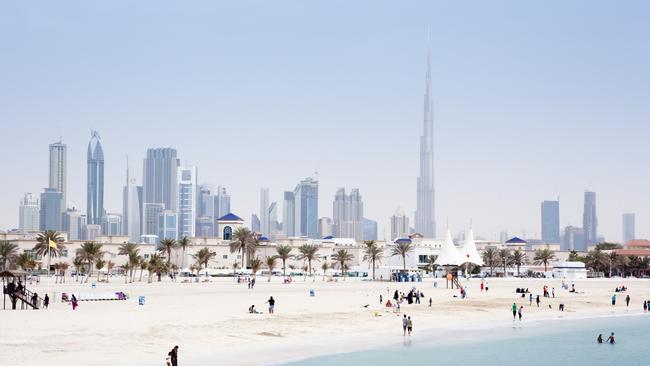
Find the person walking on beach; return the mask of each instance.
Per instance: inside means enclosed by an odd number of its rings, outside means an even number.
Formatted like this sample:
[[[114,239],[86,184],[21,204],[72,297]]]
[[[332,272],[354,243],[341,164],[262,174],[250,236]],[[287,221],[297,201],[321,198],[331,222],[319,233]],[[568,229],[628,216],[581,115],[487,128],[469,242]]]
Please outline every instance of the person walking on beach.
[[[483,292],[484,288],[484,283],[485,282],[481,281],[480,286],[480,291]]]
[[[541,303],[540,298],[540,297],[541,296],[537,295],[536,300],[536,304],[539,309],[540,301]]]
[[[383,304],[383,297],[380,293],[380,295],[379,299],[380,305]]]
[[[643,304],[643,310],[644,312],[647,311],[648,307],[647,309],[647,301],[644,301]]]
[[[611,298],[612,307],[613,306],[617,305],[616,304],[616,294],[614,294]]]
[[[269,314],[274,314],[274,309],[275,301],[272,295],[266,303],[270,304],[269,305]]]
[[[625,302],[626,300],[626,307],[629,307],[630,300],[631,300],[629,295],[630,294],[626,295]]]
[[[178,346],[176,345],[168,354],[167,361],[167,365],[170,366],[177,366],[178,364]]]
[[[430,298],[429,301],[429,307],[432,307],[432,298]]]
[[[43,305],[44,309],[47,309],[49,305],[49,296],[46,294],[44,297],[43,301]]]
[[[555,298],[555,294],[554,287],[552,289],[552,297]]]
[[[407,323],[407,328],[408,334],[410,337],[412,330],[412,328],[413,326],[411,317],[409,315]]]
[[[403,335],[406,336],[408,327],[408,320],[406,315],[404,315],[402,320],[403,330]]]
[[[529,295],[529,305],[532,306],[533,296],[531,292]]]
[[[72,309],[75,310],[78,306],[78,302],[74,294],[72,294],[71,299]]]
[[[518,311],[518,317],[520,321],[522,320],[523,310],[523,306],[520,306],[519,310]]]
[[[603,338],[602,334],[599,334],[597,338],[597,343],[602,344],[603,342]]]
[[[35,309],[37,307],[38,295],[36,292],[34,293],[33,294],[31,298],[32,304],[32,305]]]
[[[614,334],[613,331],[609,337],[608,336],[607,342],[611,344],[614,344],[615,342]]]
[[[513,303],[512,306],[513,320],[516,320],[517,312],[517,307],[516,303]]]

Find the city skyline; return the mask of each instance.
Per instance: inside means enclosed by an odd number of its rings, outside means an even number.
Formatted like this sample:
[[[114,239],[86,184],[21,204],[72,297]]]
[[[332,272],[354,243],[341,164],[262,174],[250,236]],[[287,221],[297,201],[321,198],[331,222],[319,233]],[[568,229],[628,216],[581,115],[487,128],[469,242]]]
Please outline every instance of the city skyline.
[[[331,199],[339,186],[358,187],[364,194],[365,217],[378,221],[381,239],[397,206],[403,207],[413,224],[417,201],[413,183],[418,175],[418,142],[422,118],[422,70],[426,67],[424,29],[431,24],[433,98],[436,103],[435,155],[438,232],[446,231],[440,223],[447,222],[454,233],[473,225],[476,233],[494,240],[504,228],[513,236],[541,237],[539,202],[560,196],[560,226],[582,226],[584,190],[596,191],[598,198],[598,233],[613,241],[621,240],[621,214],[635,212],[637,237],[650,237],[650,177],[641,168],[647,165],[649,128],[647,123],[648,75],[644,66],[648,59],[647,28],[639,28],[643,12],[598,5],[586,10],[575,4],[567,4],[564,16],[532,5],[538,19],[527,18],[521,6],[507,9],[503,24],[488,29],[480,28],[497,9],[478,4],[479,11],[462,14],[454,5],[419,6],[429,15],[411,16],[388,27],[363,27],[325,5],[320,11],[343,21],[339,30],[329,30],[309,12],[314,28],[288,14],[286,26],[264,23],[250,29],[243,17],[213,25],[211,8],[195,21],[207,29],[203,37],[195,26],[184,30],[170,46],[183,50],[166,59],[160,57],[173,49],[156,43],[145,48],[161,62],[158,69],[145,70],[149,56],[136,52],[132,66],[110,81],[115,69],[124,65],[120,60],[104,56],[102,29],[118,18],[118,12],[105,14],[102,22],[90,16],[87,21],[97,23],[65,45],[38,39],[46,29],[54,36],[77,31],[74,22],[59,24],[43,14],[27,19],[19,4],[7,11],[29,31],[7,41],[10,57],[0,63],[9,72],[2,78],[9,87],[0,92],[7,105],[0,113],[10,135],[28,136],[37,130],[46,141],[26,144],[11,138],[1,164],[16,174],[15,181],[3,183],[0,229],[18,228],[19,202],[26,192],[38,196],[47,186],[47,145],[60,139],[67,145],[67,203],[85,208],[85,149],[89,130],[100,130],[105,150],[105,211],[120,212],[125,156],[140,164],[148,147],[169,146],[178,150],[182,166],[198,166],[199,182],[227,186],[233,198],[232,211],[245,218],[256,211],[259,186],[270,187],[271,201],[280,202],[284,191],[318,170],[320,217],[330,216]],[[308,29],[305,37],[289,38],[275,46],[281,51],[257,61],[254,56],[266,52],[273,39],[298,29]],[[86,61],[70,59],[71,48],[86,40],[94,36]],[[149,35],[127,16],[126,26],[136,41]],[[205,37],[218,37],[218,47],[206,50],[195,45]],[[122,44],[107,42],[108,49],[121,51],[141,43],[121,39]],[[381,4],[371,11],[378,24],[391,18]],[[229,25],[240,34],[236,44],[219,37]],[[477,24],[461,29],[450,27],[460,19]],[[138,185],[142,185],[141,169],[131,169]],[[558,26],[547,34],[544,25],[553,19]],[[174,24],[186,24],[169,13],[163,16]],[[31,52],[46,52],[50,57],[26,57]],[[75,15],[51,8],[62,19]],[[343,65],[332,55],[348,54]],[[179,71],[191,64],[198,74]],[[248,110],[252,99],[261,112]],[[475,59],[489,49],[490,58]],[[249,132],[241,142],[242,125]],[[223,52],[237,57],[215,58]],[[58,71],[43,75],[40,68]],[[488,42],[477,36],[485,31]],[[177,133],[182,122],[183,140]],[[526,28],[517,19],[529,20]],[[310,40],[319,47],[304,46]],[[336,32],[336,44],[329,32]]]

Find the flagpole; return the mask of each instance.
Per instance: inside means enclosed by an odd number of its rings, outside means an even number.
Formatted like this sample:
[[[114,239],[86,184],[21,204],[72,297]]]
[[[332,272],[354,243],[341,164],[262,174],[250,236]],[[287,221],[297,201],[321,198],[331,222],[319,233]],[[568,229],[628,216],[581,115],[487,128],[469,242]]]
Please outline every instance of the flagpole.
[[[50,296],[49,295],[50,283],[50,278],[51,256],[51,247],[48,241],[48,266],[47,270],[48,276],[47,284],[46,295]]]

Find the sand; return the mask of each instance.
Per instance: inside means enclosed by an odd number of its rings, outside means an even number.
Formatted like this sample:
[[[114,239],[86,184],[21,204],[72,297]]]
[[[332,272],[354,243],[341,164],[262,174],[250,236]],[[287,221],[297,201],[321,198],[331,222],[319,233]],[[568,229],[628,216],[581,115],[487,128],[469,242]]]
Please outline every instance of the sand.
[[[650,281],[633,279],[594,279],[573,281],[580,293],[574,294],[561,289],[561,280],[505,279],[487,279],[489,292],[479,292],[480,279],[467,281],[469,299],[453,298],[459,291],[445,289],[445,281],[438,278],[438,288],[434,288],[432,278],[420,283],[371,282],[354,279],[325,282],[320,277],[283,284],[281,278],[275,276],[269,284],[266,277],[258,277],[255,289],[249,290],[245,284],[235,284],[232,278],[214,278],[208,283],[173,283],[166,279],[162,282],[124,284],[123,279],[115,278],[109,283],[99,283],[96,288],[67,279],[67,284],[50,284],[50,292],[90,292],[123,291],[131,295],[128,301],[81,302],[76,312],[66,303],[54,302],[48,310],[0,311],[0,351],[3,365],[36,365],[73,363],[87,365],[163,365],[166,353],[175,345],[179,345],[179,359],[181,365],[270,365],[317,355],[381,347],[402,342],[401,317],[379,304],[379,295],[390,299],[395,289],[406,292],[415,285],[427,296],[421,305],[403,305],[401,311],[414,319],[414,337],[457,329],[469,330],[513,325],[511,306],[513,302],[524,306],[524,320],[521,324],[539,324],[544,320],[632,314],[641,313],[643,300],[650,299]],[[544,284],[555,288],[556,299],[543,299],[539,308],[513,292],[516,287],[527,287],[536,295],[541,293]],[[625,305],[623,293],[614,308],[610,302],[614,287],[625,284],[632,299],[629,309]],[[252,304],[266,313],[269,295],[277,300],[275,314],[247,314],[247,309]],[[45,283],[29,287],[42,294],[45,290]],[[137,305],[140,294],[147,298],[144,306]],[[558,326],[559,322],[542,322],[540,326]],[[560,301],[565,302],[565,312],[557,311]],[[428,306],[428,297],[433,297],[433,307]],[[316,296],[309,296],[309,289],[314,289]]]

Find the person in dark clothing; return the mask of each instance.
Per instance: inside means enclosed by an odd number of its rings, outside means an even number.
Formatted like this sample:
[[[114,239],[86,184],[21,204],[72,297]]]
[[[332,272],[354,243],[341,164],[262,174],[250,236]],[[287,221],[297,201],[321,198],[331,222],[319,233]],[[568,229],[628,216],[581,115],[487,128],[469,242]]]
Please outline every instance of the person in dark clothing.
[[[178,364],[178,346],[175,346],[168,354],[168,365],[173,366],[177,366]]]
[[[629,295],[630,294],[626,295],[625,302],[626,300],[626,306],[629,307],[629,304],[631,299]]]
[[[33,293],[32,298],[31,296],[32,306],[35,308],[37,305],[38,298],[38,294],[37,293]]]
[[[602,334],[599,334],[597,338],[597,343],[601,343],[602,345],[603,341],[603,337]]]
[[[395,290],[393,298],[396,302],[399,298],[399,295],[397,290]]]
[[[48,308],[49,304],[49,296],[47,294],[44,297],[43,302],[43,306],[46,310]]]
[[[267,302],[269,305],[269,314],[273,314],[274,312],[275,301],[273,297],[271,296],[269,300]]]
[[[608,336],[607,342],[611,344],[614,344],[615,342],[614,334],[613,331],[609,337]]]

